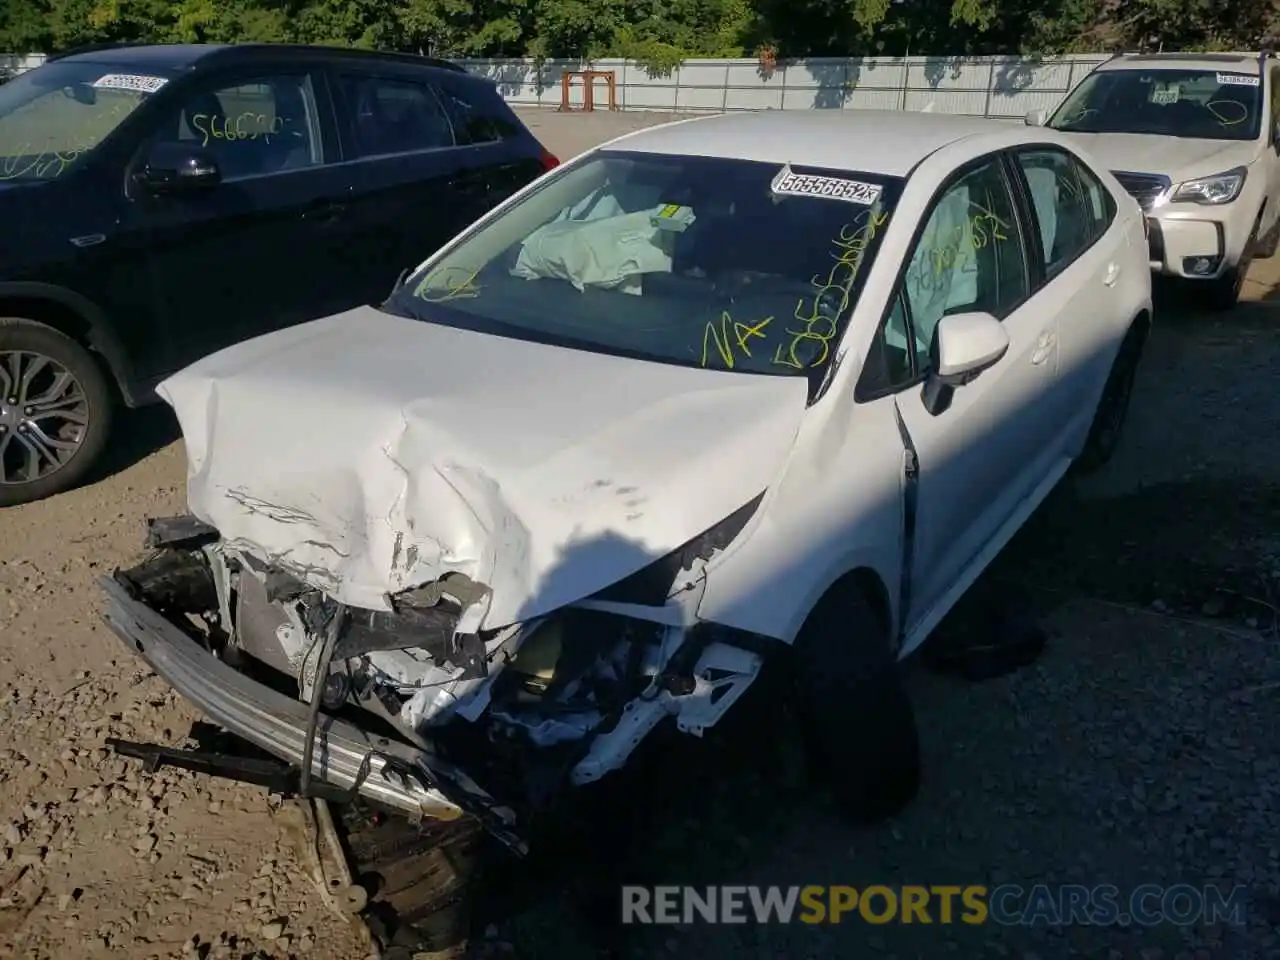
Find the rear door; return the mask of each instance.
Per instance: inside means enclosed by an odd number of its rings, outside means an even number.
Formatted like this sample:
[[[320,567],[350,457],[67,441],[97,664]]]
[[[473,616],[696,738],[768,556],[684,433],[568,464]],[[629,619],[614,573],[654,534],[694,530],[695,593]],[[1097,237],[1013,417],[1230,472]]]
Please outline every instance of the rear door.
[[[1051,453],[1061,454],[1091,422],[1100,388],[1108,375],[1116,344],[1132,317],[1120,316],[1124,300],[1116,292],[1133,279],[1122,274],[1134,268],[1135,258],[1125,250],[1127,236],[1116,224],[1118,210],[1112,195],[1078,158],[1057,145],[1042,145],[1012,150],[1014,177],[1019,180],[1036,226],[1030,241],[1041,291],[1036,298],[1045,305],[1058,344],[1059,384],[1045,402],[1054,404],[1053,421],[1063,429],[1059,435],[1045,438]]]
[[[352,254],[346,264],[360,284],[366,303],[384,300],[402,270],[414,267],[489,208],[489,183],[482,148],[461,142],[428,71],[390,64],[365,65],[335,64],[330,75],[346,159],[354,189]]]
[[[350,191],[328,161],[335,147],[331,113],[327,119],[318,74],[304,67],[291,65],[277,69],[260,68],[218,75],[198,82],[161,115],[133,161],[134,168],[144,163],[149,147],[160,140],[176,141],[206,150],[222,170],[222,183],[199,194],[154,196],[131,184],[131,195],[149,232],[153,273],[161,305],[164,366],[170,371],[239,340],[327,314],[346,297],[347,278],[332,266],[337,252],[346,246],[341,232]]]

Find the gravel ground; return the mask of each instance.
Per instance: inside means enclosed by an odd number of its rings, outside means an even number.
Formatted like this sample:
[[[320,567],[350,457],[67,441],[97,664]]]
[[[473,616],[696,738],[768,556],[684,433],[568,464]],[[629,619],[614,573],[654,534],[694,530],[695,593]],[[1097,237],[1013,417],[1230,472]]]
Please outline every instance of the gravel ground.
[[[1163,309],[1143,370],[1124,449],[1103,475],[1054,495],[987,575],[975,596],[1014,589],[1032,604],[1051,641],[1039,663],[1005,678],[977,684],[912,669],[928,777],[919,800],[897,822],[869,831],[840,824],[797,774],[786,724],[761,725],[757,709],[716,735],[729,749],[691,753],[653,770],[628,828],[636,873],[662,883],[1113,884],[1126,891],[1141,883],[1244,886],[1249,894],[1248,926],[1207,928],[885,926],[632,928],[629,945],[634,956],[775,956],[1263,958],[1280,957],[1280,671],[1275,654],[1280,641],[1280,414],[1275,389],[1280,360],[1280,260],[1257,265],[1246,293],[1253,302],[1218,320]],[[0,954],[18,957],[306,957],[359,960],[368,950],[351,930],[320,907],[289,806],[274,806],[260,791],[171,772],[152,778],[102,748],[106,736],[180,743],[195,716],[135,663],[99,621],[96,578],[136,557],[146,516],[182,510],[183,450],[165,410],[131,416],[126,443],[96,483],[46,502],[0,511]],[[535,901],[499,919],[491,932],[529,956],[586,957],[595,953],[589,927],[567,898],[549,887]],[[579,116],[529,112],[530,125],[560,157],[662,117],[635,114]],[[962,610],[946,629],[972,629]]]

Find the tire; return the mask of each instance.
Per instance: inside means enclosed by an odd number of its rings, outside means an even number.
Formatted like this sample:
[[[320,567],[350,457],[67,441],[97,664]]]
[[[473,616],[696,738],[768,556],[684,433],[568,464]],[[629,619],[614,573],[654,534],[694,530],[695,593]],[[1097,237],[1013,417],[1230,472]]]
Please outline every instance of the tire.
[[[1083,449],[1075,464],[1078,473],[1086,475],[1098,471],[1114,457],[1126,423],[1135,380],[1146,336],[1145,330],[1135,324],[1126,336],[1114,361],[1094,415]]]
[[[794,691],[812,775],[828,786],[842,816],[857,824],[873,824],[906,809],[918,792],[920,780],[920,750],[914,713],[886,629],[865,594],[859,589],[829,592],[812,611],[794,644]]]
[[[1258,231],[1261,224],[1261,213],[1254,225],[1243,249],[1238,263],[1226,271],[1221,277],[1208,282],[1204,291],[1206,306],[1216,312],[1224,312],[1235,307],[1252,262],[1259,251]]]
[[[32,502],[69,489],[80,482],[101,456],[110,433],[114,399],[103,369],[86,349],[58,330],[28,319],[0,317],[0,507]],[[43,397],[62,398],[55,408],[45,410],[45,416],[29,416],[27,402]],[[43,434],[35,474],[30,473],[33,427]],[[15,369],[21,378],[35,367],[37,372],[24,389],[13,382]],[[68,444],[64,449],[53,448],[50,443]],[[64,374],[71,379],[59,384]]]
[[[1247,264],[1230,269],[1220,277],[1206,283],[1205,294],[1205,304],[1211,311],[1224,312],[1236,307],[1247,269]]]
[[[1278,245],[1280,247],[1280,222],[1278,222],[1262,240],[1255,255],[1257,259],[1268,259],[1276,255]]]

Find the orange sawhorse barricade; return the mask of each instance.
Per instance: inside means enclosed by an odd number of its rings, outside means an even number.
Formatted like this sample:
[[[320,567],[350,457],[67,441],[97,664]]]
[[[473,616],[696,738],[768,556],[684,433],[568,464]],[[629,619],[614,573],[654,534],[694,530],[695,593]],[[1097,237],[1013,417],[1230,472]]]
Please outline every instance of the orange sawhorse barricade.
[[[612,70],[583,70],[581,71],[567,71],[562,75],[561,86],[561,100],[560,111],[569,111],[573,109],[570,104],[570,90],[572,79],[576,77],[583,80],[584,90],[583,111],[592,112],[595,106],[594,95],[594,82],[598,79],[606,80],[608,109],[615,112],[618,108],[616,97],[616,72]]]

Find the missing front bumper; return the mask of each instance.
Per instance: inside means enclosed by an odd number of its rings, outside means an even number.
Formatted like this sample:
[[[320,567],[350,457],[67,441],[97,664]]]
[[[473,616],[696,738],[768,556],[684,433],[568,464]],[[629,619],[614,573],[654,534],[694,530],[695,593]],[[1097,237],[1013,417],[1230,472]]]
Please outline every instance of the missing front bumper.
[[[110,576],[101,582],[107,601],[104,617],[108,625],[127,647],[215,724],[290,765],[301,769],[308,726],[308,706],[268,687],[228,666],[156,611],[132,596],[123,584]],[[514,830],[514,812],[500,805],[466,774],[426,750],[369,734],[337,718],[321,714],[312,757],[312,776],[340,789],[350,791],[416,819],[453,820],[467,813],[477,818],[494,835],[521,854],[526,843]]]

